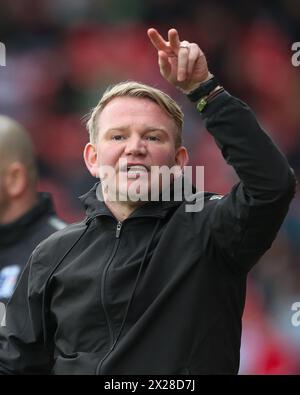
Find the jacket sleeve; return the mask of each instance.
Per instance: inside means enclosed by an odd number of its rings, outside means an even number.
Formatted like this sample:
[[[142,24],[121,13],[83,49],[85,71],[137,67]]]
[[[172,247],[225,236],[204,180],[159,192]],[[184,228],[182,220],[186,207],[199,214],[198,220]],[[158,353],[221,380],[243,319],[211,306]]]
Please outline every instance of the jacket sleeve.
[[[213,101],[208,105],[202,114],[207,129],[214,138],[226,162],[233,167],[239,178],[240,182],[234,186],[230,193],[219,200],[215,204],[210,217],[210,228],[212,242],[218,253],[223,258],[218,261],[227,262],[232,270],[246,272],[250,269],[271,245],[287,213],[289,204],[295,193],[296,182],[293,171],[290,167],[285,157],[259,125],[254,114],[247,105],[238,99],[231,96],[227,92],[223,92]]]
[[[33,269],[37,259],[37,252],[35,250],[25,268],[12,297],[8,303],[6,311],[6,325],[0,328],[0,375],[19,374],[46,374],[50,372],[50,354],[45,344],[43,333],[43,321],[42,316],[43,294],[42,289],[39,289],[38,282],[39,272]]]

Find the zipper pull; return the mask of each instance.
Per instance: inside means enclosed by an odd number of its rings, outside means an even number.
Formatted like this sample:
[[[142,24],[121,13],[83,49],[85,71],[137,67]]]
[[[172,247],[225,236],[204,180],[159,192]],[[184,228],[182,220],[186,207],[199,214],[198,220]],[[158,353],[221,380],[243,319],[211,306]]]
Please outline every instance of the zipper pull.
[[[117,224],[116,233],[116,238],[119,238],[122,226],[122,222],[119,221]]]

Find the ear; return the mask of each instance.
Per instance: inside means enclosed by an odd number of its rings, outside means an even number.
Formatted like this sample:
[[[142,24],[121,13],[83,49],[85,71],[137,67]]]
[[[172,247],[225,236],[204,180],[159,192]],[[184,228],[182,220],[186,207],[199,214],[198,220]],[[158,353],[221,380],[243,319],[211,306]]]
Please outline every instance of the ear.
[[[5,180],[6,188],[8,195],[12,198],[17,198],[23,194],[28,185],[28,176],[26,167],[21,163],[19,162],[13,162],[7,168]]]
[[[189,160],[189,157],[187,149],[183,146],[181,146],[176,150],[175,159],[176,165],[180,166],[183,169],[184,166],[186,166]]]
[[[97,161],[97,153],[96,149],[93,144],[89,142],[85,147],[84,152],[84,160],[87,167],[91,175],[95,177],[99,177],[99,173]]]

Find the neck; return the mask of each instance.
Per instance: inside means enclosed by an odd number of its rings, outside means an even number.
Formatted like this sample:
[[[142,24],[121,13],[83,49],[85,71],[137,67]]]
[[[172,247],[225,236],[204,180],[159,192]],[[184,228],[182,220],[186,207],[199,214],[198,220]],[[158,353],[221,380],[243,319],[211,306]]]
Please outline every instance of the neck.
[[[25,196],[20,197],[10,200],[8,205],[2,213],[0,213],[0,224],[7,224],[15,221],[21,217],[33,208],[36,204],[38,200],[37,195],[34,191],[33,193],[29,193]]]
[[[127,218],[140,206],[146,202],[130,202],[126,201],[126,202],[113,201],[105,200],[105,203],[117,220],[122,222],[123,221]]]

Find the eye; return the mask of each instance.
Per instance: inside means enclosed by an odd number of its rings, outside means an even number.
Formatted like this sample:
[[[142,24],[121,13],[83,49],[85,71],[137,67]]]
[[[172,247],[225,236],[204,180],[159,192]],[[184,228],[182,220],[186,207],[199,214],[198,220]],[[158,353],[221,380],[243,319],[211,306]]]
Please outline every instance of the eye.
[[[149,135],[151,136],[147,136],[146,139],[152,141],[160,141],[160,138],[157,136]]]
[[[124,137],[126,136],[118,135],[113,135],[112,138],[113,139],[111,140],[120,141],[126,138]]]

